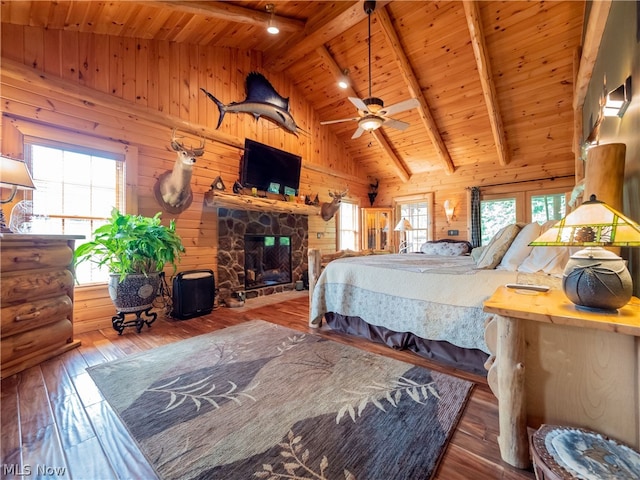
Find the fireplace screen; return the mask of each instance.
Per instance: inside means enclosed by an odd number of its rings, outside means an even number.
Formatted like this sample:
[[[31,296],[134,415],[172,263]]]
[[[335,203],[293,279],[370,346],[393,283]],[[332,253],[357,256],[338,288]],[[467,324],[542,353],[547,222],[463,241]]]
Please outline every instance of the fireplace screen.
[[[291,264],[291,236],[266,235],[245,235],[245,286],[247,290],[287,283],[291,283],[292,279]]]

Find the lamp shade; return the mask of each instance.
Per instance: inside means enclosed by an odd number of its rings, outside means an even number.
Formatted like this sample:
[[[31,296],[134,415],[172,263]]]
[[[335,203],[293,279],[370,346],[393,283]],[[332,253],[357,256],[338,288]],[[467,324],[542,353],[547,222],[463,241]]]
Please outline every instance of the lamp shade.
[[[413,228],[409,221],[405,218],[402,218],[395,227],[393,231],[400,231],[405,232],[403,231],[413,230]]]
[[[604,246],[618,246],[635,247],[640,246],[640,225],[593,196],[528,245],[533,246],[581,246],[586,247],[571,256],[564,270],[562,284],[565,295],[579,308],[588,310],[613,311],[629,302],[632,295],[633,283],[625,261],[613,253],[602,248]]]
[[[0,156],[0,187],[11,188],[11,192],[6,199],[0,198],[0,204],[5,204],[11,202],[15,197],[17,190],[34,190],[35,186],[25,163],[21,161],[4,156]],[[11,233],[11,231],[7,226],[2,208],[0,208],[0,232],[5,233]]]
[[[378,116],[372,115],[367,115],[359,120],[358,124],[360,128],[366,131],[372,131],[377,129],[383,124],[384,120]]]
[[[635,247],[640,246],[640,225],[606,204],[597,200],[596,195],[591,195],[590,200],[584,203],[528,245],[533,246],[620,246]]]
[[[33,181],[25,163],[21,161],[0,155],[0,185],[4,187],[15,187],[18,189],[35,189]]]

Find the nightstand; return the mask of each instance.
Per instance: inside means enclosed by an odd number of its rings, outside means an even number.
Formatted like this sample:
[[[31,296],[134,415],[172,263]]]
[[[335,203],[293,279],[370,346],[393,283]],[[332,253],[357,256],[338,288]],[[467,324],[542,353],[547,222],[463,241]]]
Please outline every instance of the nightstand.
[[[559,289],[552,289],[545,293],[510,289],[501,286],[484,304],[484,311],[496,314],[485,326],[485,338],[493,356],[487,363],[489,384],[498,399],[500,432],[499,443],[502,459],[517,468],[526,468],[530,466],[527,426],[538,428],[542,423],[565,425],[593,429],[638,449],[640,442],[640,413],[638,403],[640,362],[640,300],[635,297],[616,313],[603,313],[578,310]]]

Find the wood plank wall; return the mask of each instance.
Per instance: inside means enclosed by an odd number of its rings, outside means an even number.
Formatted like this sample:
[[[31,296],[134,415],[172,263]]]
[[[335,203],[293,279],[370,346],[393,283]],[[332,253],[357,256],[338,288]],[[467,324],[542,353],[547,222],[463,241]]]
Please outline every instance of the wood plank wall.
[[[217,241],[216,211],[203,205],[203,197],[216,176],[221,175],[229,190],[237,178],[244,139],[250,138],[303,156],[301,191],[328,201],[328,191],[349,188],[349,198],[369,207],[367,194],[370,177],[346,154],[345,150],[295,89],[286,75],[263,72],[282,96],[290,98],[292,114],[299,126],[310,134],[296,136],[264,119],[257,121],[249,114],[227,114],[217,131],[218,109],[200,90],[201,86],[216,95],[223,103],[243,100],[245,96],[244,80],[250,71],[262,71],[260,53],[224,48],[210,48],[159,41],[125,38],[2,24],[1,40],[2,70],[2,117],[0,145],[4,154],[21,155],[20,122],[30,122],[51,126],[63,131],[71,142],[80,134],[127,144],[137,148],[137,177],[132,182],[139,213],[151,216],[161,209],[152,193],[157,176],[173,167],[175,155],[169,147],[171,128],[177,126],[182,134],[188,131],[185,142],[199,143],[198,134],[207,137],[205,153],[196,164],[191,184],[194,194],[193,204],[180,215],[163,214],[164,219],[175,218],[187,251],[179,269],[210,268],[216,271]],[[416,193],[435,192],[435,238],[447,237],[447,229],[459,229],[461,239],[468,239],[466,186],[573,175],[573,162],[560,161],[547,168],[519,162],[511,168],[477,166],[461,169],[449,177],[442,172],[415,177],[406,184],[399,181],[381,186],[374,207],[392,206],[394,197]],[[77,290],[76,331],[90,331],[114,313],[103,288],[81,288]],[[325,222],[314,216],[309,222],[309,246],[326,252],[335,250],[335,221]],[[455,220],[448,225],[442,205],[445,199],[451,199],[456,206]],[[30,73],[17,73],[7,65],[19,65]],[[536,184],[537,189],[554,182],[542,181]]]

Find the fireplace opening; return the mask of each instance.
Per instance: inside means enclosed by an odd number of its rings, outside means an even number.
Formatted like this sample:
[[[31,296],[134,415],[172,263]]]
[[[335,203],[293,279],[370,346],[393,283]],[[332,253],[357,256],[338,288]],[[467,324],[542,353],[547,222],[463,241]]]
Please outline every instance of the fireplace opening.
[[[283,235],[245,235],[244,239],[245,245],[245,289],[249,290],[292,282],[291,255],[291,237]]]

